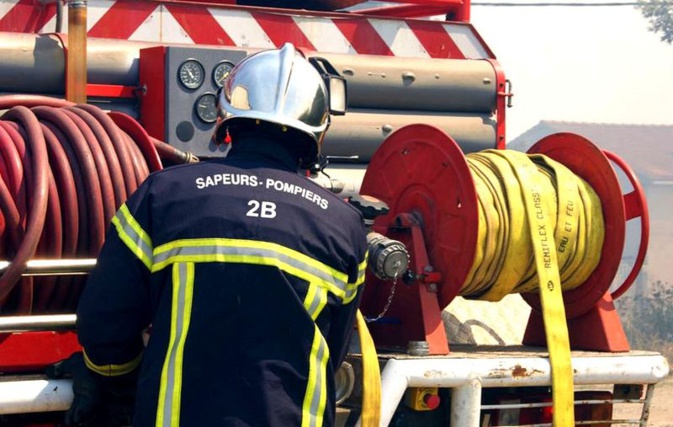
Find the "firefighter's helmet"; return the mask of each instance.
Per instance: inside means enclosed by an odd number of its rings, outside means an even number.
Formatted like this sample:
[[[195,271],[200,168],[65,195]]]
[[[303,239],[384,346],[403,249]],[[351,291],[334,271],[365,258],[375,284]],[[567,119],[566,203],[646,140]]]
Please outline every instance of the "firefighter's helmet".
[[[329,104],[329,95],[321,74],[292,44],[286,43],[282,48],[262,51],[248,56],[235,66],[226,80],[218,98],[218,121],[215,132],[216,141],[223,142],[228,128],[242,123],[249,124],[266,122],[278,125],[284,129],[292,129],[299,131],[298,135],[308,136],[310,149],[303,160],[311,162],[318,156],[324,135],[330,123]]]

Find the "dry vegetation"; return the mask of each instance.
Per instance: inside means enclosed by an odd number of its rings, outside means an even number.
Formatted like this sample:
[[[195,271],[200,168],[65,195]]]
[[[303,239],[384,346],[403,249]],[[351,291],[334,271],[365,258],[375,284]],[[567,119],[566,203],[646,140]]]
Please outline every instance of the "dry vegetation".
[[[627,295],[617,300],[616,305],[623,323],[624,328],[632,348],[655,351],[659,352],[667,357],[669,364],[673,364],[673,288],[670,284],[659,281],[650,286],[650,292],[643,296],[634,297]]]

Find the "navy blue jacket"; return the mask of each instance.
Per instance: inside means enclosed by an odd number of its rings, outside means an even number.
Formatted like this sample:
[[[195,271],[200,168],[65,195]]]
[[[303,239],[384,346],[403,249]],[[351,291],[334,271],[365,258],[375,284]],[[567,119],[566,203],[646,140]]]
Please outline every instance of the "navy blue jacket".
[[[334,424],[335,404],[334,373],[345,357],[364,278],[366,259],[366,232],[360,213],[343,201],[295,172],[292,162],[265,155],[263,150],[234,150],[223,159],[169,168],[151,175],[116,213],[97,263],[87,283],[77,311],[77,329],[89,369],[108,377],[128,375],[141,365],[133,426],[330,426]],[[140,334],[151,324],[151,333],[146,349]],[[259,147],[274,145],[260,139]],[[255,141],[247,141],[245,147],[255,147]]]

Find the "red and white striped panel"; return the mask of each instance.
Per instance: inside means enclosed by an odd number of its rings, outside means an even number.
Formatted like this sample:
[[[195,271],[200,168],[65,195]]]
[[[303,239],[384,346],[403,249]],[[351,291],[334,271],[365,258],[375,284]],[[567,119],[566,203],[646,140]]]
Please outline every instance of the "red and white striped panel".
[[[384,55],[404,57],[474,59],[489,58],[493,56],[469,24],[453,24],[440,21],[424,20],[376,18],[345,14],[324,14],[282,13],[278,11],[230,6],[209,7],[187,3],[121,0],[89,0],[87,13],[88,33],[90,37],[125,39],[150,42],[233,46],[251,48],[277,47],[288,41],[310,50],[335,53]],[[34,0],[0,0],[0,31],[49,33],[56,30],[56,9],[53,3],[44,5]],[[62,31],[67,31],[67,8],[63,17]]]

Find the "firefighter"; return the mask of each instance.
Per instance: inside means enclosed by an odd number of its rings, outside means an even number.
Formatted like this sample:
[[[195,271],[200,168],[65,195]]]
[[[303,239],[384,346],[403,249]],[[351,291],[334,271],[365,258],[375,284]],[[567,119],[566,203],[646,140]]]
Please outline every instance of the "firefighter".
[[[231,149],[225,158],[169,168],[152,174],[116,213],[96,265],[89,278],[77,309],[77,329],[87,370],[73,373],[76,399],[69,413],[70,421],[80,424],[93,416],[99,397],[90,395],[86,375],[94,379],[95,389],[103,396],[128,396],[129,384],[137,382],[133,426],[332,426],[335,418],[335,373],[345,357],[361,292],[366,259],[366,231],[360,212],[300,174],[301,166],[315,162],[329,122],[329,93],[321,75],[290,43],[279,49],[262,51],[245,58],[233,70],[219,96],[220,117],[214,137],[219,141],[231,137]],[[149,337],[145,345],[142,332],[150,328]],[[60,371],[78,371],[67,365]]]

